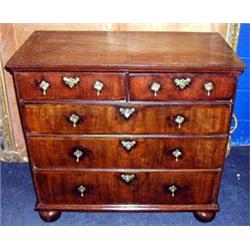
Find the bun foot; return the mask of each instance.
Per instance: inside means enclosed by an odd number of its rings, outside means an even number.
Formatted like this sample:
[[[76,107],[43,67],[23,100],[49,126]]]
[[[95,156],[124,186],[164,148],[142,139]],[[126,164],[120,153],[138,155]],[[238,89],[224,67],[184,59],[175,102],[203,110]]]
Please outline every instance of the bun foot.
[[[193,214],[194,212],[194,217],[198,220],[202,222],[209,222],[213,220],[216,214],[216,212],[212,211],[194,211]]]
[[[53,222],[57,220],[61,215],[61,211],[52,211],[54,210],[46,211],[44,210],[42,211],[43,210],[39,211],[40,218],[46,222]]]

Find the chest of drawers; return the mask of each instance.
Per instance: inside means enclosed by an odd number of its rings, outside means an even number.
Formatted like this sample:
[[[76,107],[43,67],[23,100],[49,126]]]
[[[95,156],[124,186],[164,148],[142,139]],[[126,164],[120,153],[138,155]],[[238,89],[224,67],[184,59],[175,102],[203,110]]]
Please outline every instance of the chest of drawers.
[[[32,176],[37,199],[36,207],[42,219],[49,222],[58,219],[62,211],[192,211],[197,219],[205,222],[212,220],[219,209],[217,200],[229,135],[231,117],[238,76],[244,69],[244,65],[219,35],[215,33],[82,32],[35,32],[8,62],[6,68],[12,73],[28,152]]]

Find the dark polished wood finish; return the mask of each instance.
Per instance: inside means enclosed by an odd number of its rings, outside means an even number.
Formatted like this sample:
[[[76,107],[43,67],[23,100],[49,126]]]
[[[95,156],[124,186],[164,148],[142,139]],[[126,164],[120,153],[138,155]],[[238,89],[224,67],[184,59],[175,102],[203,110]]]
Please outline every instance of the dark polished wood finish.
[[[46,211],[40,210],[39,212],[40,218],[46,222],[53,222],[60,218],[61,214],[61,212],[59,211],[52,210]]]
[[[107,73],[71,73],[67,72],[59,73],[46,72],[42,73],[21,73],[19,72],[14,75],[19,84],[20,98],[27,100],[43,100],[66,99],[78,99],[101,100],[125,100],[125,74]],[[79,82],[75,86],[71,88],[63,82],[63,77],[72,78],[79,78]],[[48,89],[45,95],[41,95],[42,91],[39,87],[39,84],[44,80],[51,85]],[[96,81],[100,81],[104,84],[102,89],[99,95],[97,95],[97,91],[93,88]]]
[[[211,221],[219,209],[217,199],[228,139],[233,105],[238,75],[244,70],[244,65],[217,33],[111,32],[39,32],[32,35],[8,62],[6,67],[13,75],[22,123],[27,145],[32,175],[37,198],[36,208],[44,221],[50,222],[60,218],[61,211],[191,211],[198,220],[205,222]],[[152,89],[152,83],[157,83]]]
[[[220,74],[194,74],[181,73],[177,74],[130,74],[130,92],[131,100],[144,101],[153,101],[176,100],[217,100],[230,99],[233,97],[236,84],[236,80],[235,76]],[[186,79],[190,78],[191,82],[186,88],[182,89],[178,88],[173,80],[178,79]],[[160,83],[161,87],[156,97],[150,88],[150,87],[153,82]],[[209,96],[205,90],[204,85],[209,82],[213,82],[214,88]]]
[[[201,135],[226,134],[228,130],[231,111],[231,107],[229,104],[221,105],[163,105],[159,106],[147,105],[133,105],[127,103],[113,106],[111,105],[100,105],[45,104],[28,104],[23,107],[23,118],[25,121],[25,127],[29,133],[62,134],[192,134]],[[135,108],[134,113],[126,120],[119,110],[121,107],[126,108]],[[69,120],[70,114],[76,114],[81,118],[75,128]],[[179,129],[174,120],[177,115],[183,116],[185,120]]]
[[[33,137],[28,139],[28,146],[32,155],[31,160],[33,165],[38,168],[67,168],[65,169],[74,168],[78,169],[87,168],[152,168],[156,169],[160,168],[179,169],[215,169],[220,168],[224,165],[225,150],[227,143],[226,138],[161,138],[134,138],[128,137],[110,138],[99,138],[93,137],[89,138],[65,137],[60,138],[54,137]],[[122,141],[135,141],[136,144],[128,151],[122,146]],[[83,150],[83,157],[77,162],[73,154],[76,149]],[[173,154],[176,149],[180,150],[182,154],[177,161]]]
[[[209,222],[213,220],[216,215],[216,212],[212,211],[195,211],[194,214],[195,218],[200,221],[203,222]]]
[[[37,203],[35,209],[39,211],[40,210],[46,210],[55,209],[67,211],[115,211],[122,212],[126,211],[133,212],[147,212],[152,211],[163,212],[186,211],[215,211],[215,212],[219,211],[218,204],[181,204],[142,204],[144,205],[138,204],[83,204],[49,204]]]
[[[39,187],[38,193],[41,203],[50,204],[211,204],[216,202],[216,194],[213,187],[216,186],[220,175],[218,171],[204,172],[132,172],[119,172],[121,171],[111,172],[90,171],[82,172],[63,172],[40,172],[35,174],[35,180]],[[121,177],[122,173],[129,175],[134,174],[134,178],[130,183],[126,183]],[[77,190],[82,184],[86,189],[82,197]],[[173,197],[168,188],[174,184],[177,188]]]
[[[243,70],[244,66],[242,62],[233,52],[218,33],[153,32],[88,32],[36,31],[29,39],[16,53],[7,64],[8,69],[14,71],[58,70],[79,71],[109,70],[122,71],[138,71],[193,72],[239,72]]]

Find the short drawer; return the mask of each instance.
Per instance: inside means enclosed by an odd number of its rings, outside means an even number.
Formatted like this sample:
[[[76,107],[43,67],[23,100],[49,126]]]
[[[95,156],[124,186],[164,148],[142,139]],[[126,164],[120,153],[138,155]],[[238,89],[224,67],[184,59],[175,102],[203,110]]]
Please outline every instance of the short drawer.
[[[177,100],[213,100],[217,99],[219,100],[232,99],[233,97],[236,86],[236,79],[233,75],[215,74],[131,74],[129,78],[130,86],[130,96],[131,100],[146,101],[154,101]]]
[[[15,81],[18,86],[20,95],[20,99],[31,100],[44,100],[67,99],[111,100],[125,100],[126,93],[125,92],[125,74],[119,73],[77,73],[79,72],[71,73],[54,73],[50,72],[38,73],[26,73],[15,73]]]
[[[187,168],[198,169],[215,169],[223,166],[226,149],[227,140],[222,138],[131,138],[127,137],[113,138],[89,138],[67,137],[60,138],[54,137],[45,138],[41,137],[28,138],[28,147],[31,158],[31,164],[37,168],[48,168],[53,169],[58,168],[73,169],[96,168],[131,168],[129,169],[144,168],[156,169],[158,168],[181,169]]]
[[[206,135],[213,134],[224,134],[228,132],[229,126],[231,105],[161,105],[157,106],[123,105],[124,106],[98,105],[48,104],[28,104],[23,106],[23,114],[24,126],[29,133],[58,134],[149,134],[202,134]]]
[[[216,202],[216,196],[220,174],[217,171],[205,172],[119,172],[43,172],[35,173],[35,182],[37,190],[39,202],[46,204],[135,204],[210,204]]]

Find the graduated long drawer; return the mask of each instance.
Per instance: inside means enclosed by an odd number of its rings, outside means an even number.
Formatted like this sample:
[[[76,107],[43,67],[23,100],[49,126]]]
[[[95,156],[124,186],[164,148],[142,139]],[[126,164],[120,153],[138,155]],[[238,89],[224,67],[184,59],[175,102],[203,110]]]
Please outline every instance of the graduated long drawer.
[[[28,139],[28,144],[32,165],[37,168],[50,169],[62,168],[70,170],[70,169],[103,168],[128,168],[133,169],[137,168],[144,169],[170,168],[171,169],[182,169],[186,168],[193,169],[206,169],[219,168],[223,166],[226,149],[226,144],[227,140],[224,138],[137,138],[124,137],[114,138],[109,137],[105,138],[99,138],[59,137],[33,137]]]
[[[98,204],[102,205],[127,204],[133,204],[134,206],[141,204],[157,204],[165,205],[169,204],[190,205],[215,205],[217,201],[217,191],[220,178],[220,172],[216,171],[199,172],[199,171],[190,172],[186,171],[180,172],[171,172],[167,171],[163,172],[128,172],[120,171],[116,172],[112,171],[72,172],[34,172],[34,179],[37,186],[39,186],[38,193],[38,197],[39,203],[46,205],[61,205],[88,204],[94,206]]]
[[[197,135],[224,134],[228,133],[231,108],[230,104],[188,105],[183,104],[181,105],[133,105],[129,104],[117,105],[57,104],[27,104],[22,106],[24,123],[26,130],[30,133],[59,134],[193,134]]]

